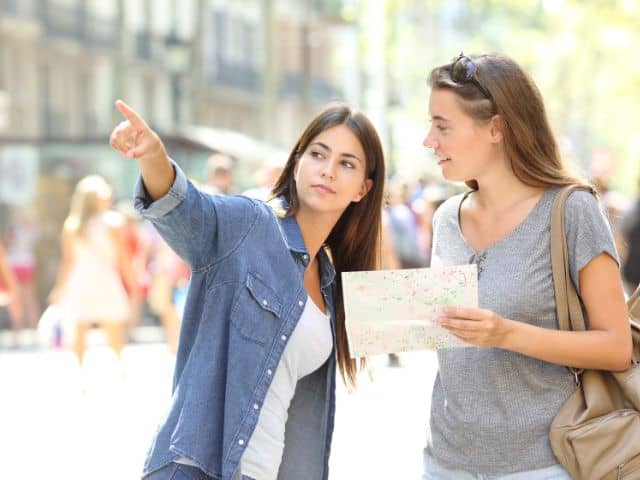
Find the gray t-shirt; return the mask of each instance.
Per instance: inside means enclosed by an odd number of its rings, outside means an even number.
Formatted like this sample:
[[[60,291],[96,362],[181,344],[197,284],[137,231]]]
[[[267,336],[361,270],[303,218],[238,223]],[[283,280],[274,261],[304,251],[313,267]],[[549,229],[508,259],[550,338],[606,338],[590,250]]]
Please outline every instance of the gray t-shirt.
[[[438,350],[439,369],[432,396],[430,453],[443,465],[482,474],[498,475],[545,467],[557,463],[548,440],[548,430],[556,412],[575,389],[573,377],[565,367],[502,349],[467,347]],[[548,329],[557,329],[550,251],[550,230],[551,208],[558,189],[549,188],[525,219],[508,235],[481,252],[476,252],[466,243],[459,225],[459,209],[463,196],[458,195],[447,200],[435,213],[432,267],[478,263],[479,307],[491,310],[504,317]],[[571,274],[574,283],[578,286],[578,273],[592,259],[604,251],[618,261],[610,228],[597,200],[589,193],[580,191],[572,194],[567,201],[565,217]]]

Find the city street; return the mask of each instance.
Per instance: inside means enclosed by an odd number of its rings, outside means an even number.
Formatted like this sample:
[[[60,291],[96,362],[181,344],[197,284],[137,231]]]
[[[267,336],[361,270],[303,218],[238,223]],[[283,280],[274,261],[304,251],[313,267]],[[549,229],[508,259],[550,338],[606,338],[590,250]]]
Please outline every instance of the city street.
[[[123,479],[137,479],[153,431],[169,399],[173,360],[163,343],[147,342],[126,346],[121,364],[104,345],[98,331],[92,336],[84,370],[80,373],[72,353],[64,350],[0,350],[0,378],[2,382],[0,409],[0,449],[3,459],[3,479]],[[435,373],[435,355],[422,352],[401,355],[401,368],[388,367],[386,357],[373,358],[370,378],[362,377],[362,384],[356,393],[348,393],[339,386],[336,425],[331,460],[331,479],[419,479],[421,467],[421,454],[425,438],[429,394]]]

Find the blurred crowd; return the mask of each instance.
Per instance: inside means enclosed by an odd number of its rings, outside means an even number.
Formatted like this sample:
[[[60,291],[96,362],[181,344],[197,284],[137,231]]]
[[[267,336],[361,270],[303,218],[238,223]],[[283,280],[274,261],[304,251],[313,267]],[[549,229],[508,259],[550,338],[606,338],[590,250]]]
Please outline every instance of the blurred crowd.
[[[10,220],[0,233],[0,329],[5,339],[0,348],[43,347],[63,347],[73,349],[81,365],[87,347],[86,338],[91,329],[103,329],[106,341],[118,357],[125,343],[137,341],[136,332],[141,326],[162,326],[169,350],[174,353],[190,274],[188,267],[167,245],[148,222],[144,221],[133,207],[131,199],[123,199],[114,204],[113,192],[107,181],[97,175],[89,175],[76,184],[69,211],[60,235],[61,258],[56,279],[44,302],[38,300],[36,285],[38,270],[35,251],[40,238],[37,218],[31,208],[13,207],[9,213]],[[451,196],[465,189],[464,185],[454,186],[428,176],[415,179],[398,174],[388,179],[383,222],[382,267],[388,269],[429,267],[430,263],[432,216],[440,204]],[[628,197],[612,189],[605,177],[594,176],[591,180],[598,190],[616,240],[626,289],[629,293],[640,281],[640,199]],[[201,180],[193,180],[203,191],[226,195],[239,193],[265,200],[284,166],[285,158],[270,158],[256,174],[254,187],[243,191],[237,188],[234,179],[234,158],[217,152],[209,158]],[[398,357],[390,355],[390,363],[397,363]]]

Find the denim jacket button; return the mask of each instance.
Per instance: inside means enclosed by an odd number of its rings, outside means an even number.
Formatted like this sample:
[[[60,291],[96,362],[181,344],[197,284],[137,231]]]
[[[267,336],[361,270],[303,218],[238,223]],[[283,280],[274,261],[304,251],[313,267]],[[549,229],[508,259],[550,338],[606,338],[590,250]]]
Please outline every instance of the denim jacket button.
[[[266,299],[263,299],[262,302],[263,305],[267,306],[268,303]]]
[[[244,440],[242,439],[241,438],[238,442],[239,445],[244,445]]]
[[[282,341],[286,341],[287,340],[287,336],[286,335],[282,335],[281,337]]]
[[[304,304],[303,301],[299,301],[298,303],[301,308]]]
[[[268,368],[267,373],[270,377],[272,375],[272,371],[273,370],[269,369]]]
[[[254,410],[258,410],[259,409],[259,405],[256,403],[254,403],[253,406]]]

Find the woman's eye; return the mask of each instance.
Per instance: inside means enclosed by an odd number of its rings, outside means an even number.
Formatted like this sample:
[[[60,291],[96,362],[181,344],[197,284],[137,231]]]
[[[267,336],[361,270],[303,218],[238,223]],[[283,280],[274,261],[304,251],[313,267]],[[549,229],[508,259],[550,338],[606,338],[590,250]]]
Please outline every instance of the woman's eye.
[[[313,158],[323,158],[323,156],[321,152],[315,151],[311,151],[310,154]]]
[[[443,132],[447,130],[447,127],[446,127],[439,125],[435,127],[441,132]]]
[[[354,164],[350,161],[344,160],[340,163],[344,166],[348,168],[355,168]]]

